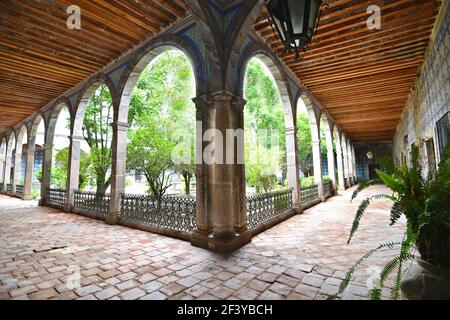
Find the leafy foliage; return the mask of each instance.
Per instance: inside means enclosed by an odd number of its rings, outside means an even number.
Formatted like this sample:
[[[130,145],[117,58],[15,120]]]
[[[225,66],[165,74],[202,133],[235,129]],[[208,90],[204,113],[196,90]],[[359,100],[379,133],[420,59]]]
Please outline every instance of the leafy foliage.
[[[113,113],[112,97],[106,85],[102,84],[95,91],[89,100],[86,109],[83,124],[83,136],[90,149],[90,153],[89,157],[94,175],[96,188],[98,193],[104,194],[109,186],[111,181],[109,172],[112,160],[111,153],[112,129]]]
[[[175,171],[181,174],[185,181],[185,192],[189,193],[190,182],[195,172],[194,158],[195,150],[195,107],[191,99],[194,94],[194,85],[193,71],[187,58],[181,51],[167,51],[159,56],[143,71],[133,92],[129,114],[129,121],[132,125],[128,134],[129,142],[127,148],[127,168],[129,172],[136,171],[143,173],[149,186],[149,193],[158,197],[162,197],[170,186],[170,179]],[[171,157],[183,158],[184,161],[174,164]]]
[[[286,148],[284,111],[276,85],[272,77],[261,61],[257,59],[252,59],[248,65],[245,84],[245,98],[247,101],[244,114],[245,132],[246,181],[248,186],[255,187],[257,192],[263,190],[267,192],[275,188],[278,183],[276,175],[280,170],[283,181],[287,175],[286,156]],[[262,135],[260,130],[266,130],[267,136]]]
[[[404,166],[398,169],[386,158],[379,160],[386,171],[377,170],[378,179],[373,180],[362,183],[354,192],[352,200],[362,191],[372,185],[383,183],[392,191],[391,195],[380,194],[362,200],[354,218],[348,242],[350,242],[358,227],[361,219],[365,211],[374,200],[385,198],[389,199],[393,202],[390,214],[390,225],[394,225],[402,216],[406,218],[407,226],[403,241],[399,244],[401,253],[386,264],[380,275],[380,281],[371,291],[371,299],[379,299],[385,280],[396,270],[395,285],[392,291],[392,299],[398,299],[403,271],[404,262],[414,259],[415,255],[411,252],[416,246],[422,259],[440,267],[449,268],[450,266],[450,147],[445,152],[437,173],[432,171],[424,178],[419,158],[419,148],[414,147],[412,151],[411,168]],[[371,251],[357,262],[348,272],[337,293],[329,298],[335,298],[345,290],[355,269],[360,263],[375,252]],[[395,246],[392,243],[389,247]]]
[[[51,173],[51,185],[56,187],[65,189],[67,185],[68,160],[69,152],[69,148],[67,147],[58,151],[55,157],[55,162],[52,168]],[[80,160],[80,169],[79,184],[78,188],[82,190],[88,186],[93,184],[95,180],[92,169],[90,155],[85,153],[86,152],[81,151]],[[36,175],[42,176],[42,166],[37,173],[36,171]]]

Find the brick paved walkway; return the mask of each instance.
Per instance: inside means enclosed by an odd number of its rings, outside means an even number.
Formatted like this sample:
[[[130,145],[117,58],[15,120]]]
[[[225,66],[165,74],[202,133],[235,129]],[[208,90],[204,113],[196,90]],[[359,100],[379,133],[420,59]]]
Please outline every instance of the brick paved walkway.
[[[341,196],[337,196],[304,212],[253,238],[252,242],[227,258],[192,246],[187,242],[120,226],[110,226],[98,221],[48,208],[37,208],[16,199],[0,196],[0,299],[249,299],[325,299],[328,294],[334,293],[348,267],[369,249],[377,246],[381,240],[400,240],[403,226],[388,227],[389,202],[381,201],[369,209],[362,223],[354,244],[346,245],[348,233],[357,203],[349,204],[351,189]],[[366,299],[368,292],[366,281],[394,252],[388,251],[375,255],[358,273],[343,297],[347,299]],[[381,187],[372,187],[366,194],[380,191]]]

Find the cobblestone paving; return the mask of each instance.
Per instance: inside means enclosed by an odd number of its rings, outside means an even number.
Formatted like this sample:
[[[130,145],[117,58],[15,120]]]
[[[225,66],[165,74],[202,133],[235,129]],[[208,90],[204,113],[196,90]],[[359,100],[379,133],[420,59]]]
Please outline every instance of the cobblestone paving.
[[[349,230],[358,201],[349,205],[351,189],[298,215],[253,238],[252,242],[229,256],[223,256],[193,247],[187,242],[120,226],[110,226],[102,222],[48,208],[34,207],[19,200],[0,196],[0,299],[249,299],[324,299],[335,292],[348,267],[368,250],[377,246],[381,240],[400,240],[404,225],[388,227],[389,205],[388,201],[380,201],[369,209],[352,244],[346,245]],[[364,264],[342,298],[347,299],[368,299],[367,282],[395,252],[391,251],[382,252]],[[372,187],[365,194],[383,191],[383,187]]]

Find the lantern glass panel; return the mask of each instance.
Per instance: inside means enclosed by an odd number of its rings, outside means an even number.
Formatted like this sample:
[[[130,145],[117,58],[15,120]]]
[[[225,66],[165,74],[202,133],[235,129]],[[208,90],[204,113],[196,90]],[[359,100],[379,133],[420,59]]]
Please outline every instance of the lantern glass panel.
[[[291,20],[292,20],[292,25],[294,34],[297,35],[304,33],[304,23],[306,8],[307,0],[289,0],[288,2]]]

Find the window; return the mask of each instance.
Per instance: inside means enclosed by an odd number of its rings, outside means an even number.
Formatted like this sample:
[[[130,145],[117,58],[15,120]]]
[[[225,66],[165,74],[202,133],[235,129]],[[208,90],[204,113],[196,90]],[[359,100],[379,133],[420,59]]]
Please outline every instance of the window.
[[[435,172],[436,167],[435,154],[434,145],[434,141],[431,137],[429,140],[425,141],[427,155],[428,167],[429,172]]]
[[[450,122],[449,113],[447,112],[442,118],[437,121],[436,126],[437,135],[439,151],[440,159],[444,158],[443,157],[443,154],[446,147],[449,143],[450,137]]]

